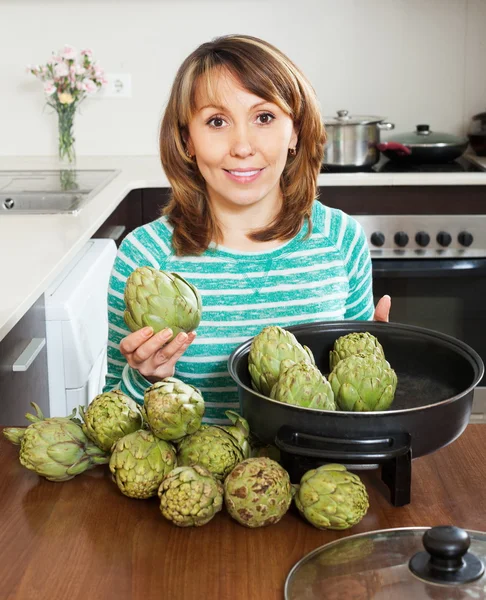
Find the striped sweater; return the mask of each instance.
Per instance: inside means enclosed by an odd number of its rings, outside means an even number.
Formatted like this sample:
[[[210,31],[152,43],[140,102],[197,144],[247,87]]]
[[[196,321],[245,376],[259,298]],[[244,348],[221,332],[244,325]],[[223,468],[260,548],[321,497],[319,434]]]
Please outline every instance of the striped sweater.
[[[307,223],[294,238],[275,249],[262,252],[240,252],[212,244],[201,256],[179,257],[175,255],[171,244],[172,228],[164,216],[131,232],[123,241],[118,251],[109,283],[108,298],[109,333],[108,342],[108,370],[104,392],[117,387],[141,404],[144,391],[150,384],[139,372],[129,367],[119,349],[120,340],[130,333],[123,319],[124,304],[123,295],[126,279],[135,268],[146,265],[180,274],[197,287],[202,297],[203,311],[196,339],[177,363],[175,376],[199,388],[204,396],[206,407],[204,422],[226,424],[225,409],[239,410],[237,389],[227,370],[227,358],[237,346],[269,325],[289,326],[307,322],[344,319],[370,320],[374,313],[371,261],[365,235],[360,225],[351,217],[339,210],[326,207],[316,200],[312,213],[312,234],[306,239]]]

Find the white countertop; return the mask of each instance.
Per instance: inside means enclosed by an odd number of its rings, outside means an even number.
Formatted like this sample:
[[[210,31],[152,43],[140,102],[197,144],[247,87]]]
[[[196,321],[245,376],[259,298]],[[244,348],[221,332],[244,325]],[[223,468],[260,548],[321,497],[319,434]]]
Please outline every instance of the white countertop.
[[[157,156],[110,157],[78,157],[76,167],[80,169],[115,169],[121,171],[115,178],[83,207],[79,214],[40,215],[0,214],[0,264],[3,282],[0,297],[0,342],[47,288],[57,275],[70,261],[131,190],[142,188],[169,187]],[[319,186],[438,185],[486,185],[486,172],[471,173],[379,173],[321,174],[318,179]],[[58,168],[56,157],[0,157],[0,170],[32,169],[37,170]],[[486,158],[473,158],[486,170]]]

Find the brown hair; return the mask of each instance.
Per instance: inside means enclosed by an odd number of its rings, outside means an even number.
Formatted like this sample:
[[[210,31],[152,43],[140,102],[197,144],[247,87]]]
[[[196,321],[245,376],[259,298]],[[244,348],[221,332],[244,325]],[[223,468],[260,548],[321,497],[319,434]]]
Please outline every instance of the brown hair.
[[[211,76],[216,68],[227,69],[247,91],[276,104],[292,118],[298,135],[296,156],[289,156],[280,181],[284,201],[281,211],[268,227],[251,233],[248,238],[256,241],[289,240],[298,233],[306,219],[310,222],[312,205],[317,195],[316,185],[324,151],[325,135],[318,103],[314,90],[300,70],[279,50],[265,41],[247,35],[228,35],[201,45],[184,60],[176,76],[162,121],[160,132],[160,157],[165,172],[172,187],[171,200],[163,212],[174,227],[172,242],[177,255],[198,255],[205,251],[212,240],[220,241],[220,229],[207,201],[206,184],[194,161],[185,154],[185,140],[187,125],[196,111],[196,86],[200,80],[211,90]]]

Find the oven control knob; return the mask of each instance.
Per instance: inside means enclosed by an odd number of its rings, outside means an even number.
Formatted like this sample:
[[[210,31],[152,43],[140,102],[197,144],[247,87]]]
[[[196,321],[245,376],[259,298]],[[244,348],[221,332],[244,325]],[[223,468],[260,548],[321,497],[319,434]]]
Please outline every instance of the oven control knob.
[[[467,247],[471,246],[473,242],[473,236],[469,232],[463,231],[458,234],[458,240],[460,245]]]
[[[409,241],[409,238],[406,232],[400,231],[395,234],[394,239],[395,243],[400,247],[403,247],[407,245]]]
[[[423,231],[421,231],[416,234],[415,239],[416,242],[419,246],[424,247],[428,245],[430,241],[430,237],[429,234]]]
[[[379,247],[383,246],[385,242],[385,237],[383,233],[378,231],[372,234],[370,239],[372,244]]]
[[[452,241],[452,238],[450,234],[446,232],[442,231],[440,231],[437,235],[437,243],[441,246],[446,247],[450,245]]]

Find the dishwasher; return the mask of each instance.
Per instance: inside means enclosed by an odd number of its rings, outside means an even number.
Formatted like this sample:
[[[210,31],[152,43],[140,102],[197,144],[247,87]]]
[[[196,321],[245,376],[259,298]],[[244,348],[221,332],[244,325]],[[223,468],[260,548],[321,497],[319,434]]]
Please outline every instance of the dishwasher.
[[[67,416],[80,405],[86,407],[93,398],[102,391],[107,370],[107,347],[108,331],[107,298],[109,279],[117,251],[115,242],[111,239],[91,239],[83,247],[76,256],[58,276],[45,293],[46,331],[50,416]]]

